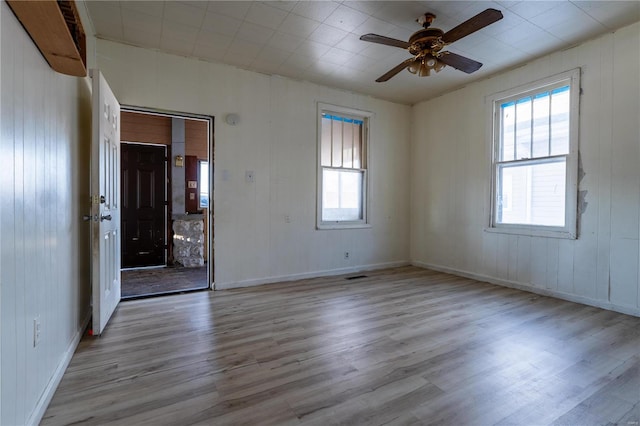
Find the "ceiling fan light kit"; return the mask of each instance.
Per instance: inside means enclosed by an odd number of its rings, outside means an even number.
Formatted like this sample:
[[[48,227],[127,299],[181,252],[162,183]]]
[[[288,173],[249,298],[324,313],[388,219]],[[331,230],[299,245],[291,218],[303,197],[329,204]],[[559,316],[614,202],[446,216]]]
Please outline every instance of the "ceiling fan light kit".
[[[437,73],[443,69],[446,65],[442,62],[437,60],[435,57],[428,57],[426,56],[421,58],[417,58],[409,64],[407,68],[410,73],[419,75],[420,76],[429,76],[432,70]]]
[[[429,76],[432,71],[439,72],[447,65],[469,74],[475,72],[481,67],[482,63],[448,51],[441,51],[444,47],[489,25],[503,18],[502,12],[495,9],[487,9],[445,33],[441,29],[429,27],[437,15],[426,13],[415,20],[424,27],[412,35],[407,42],[375,34],[366,34],[360,37],[360,40],[406,49],[414,57],[404,61],[377,79],[376,82],[385,82],[406,68],[410,73],[422,76]]]

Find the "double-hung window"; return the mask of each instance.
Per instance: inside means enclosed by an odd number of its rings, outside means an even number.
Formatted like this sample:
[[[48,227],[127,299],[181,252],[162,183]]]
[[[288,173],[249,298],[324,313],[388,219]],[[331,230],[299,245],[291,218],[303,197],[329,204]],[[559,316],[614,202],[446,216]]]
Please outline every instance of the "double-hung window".
[[[495,95],[491,99],[493,127],[493,153],[491,230],[520,234],[576,238],[578,135],[579,92],[579,69]]]
[[[331,228],[361,227],[367,225],[368,139],[368,128],[370,113],[324,104],[318,104],[318,215],[317,225],[320,229]]]

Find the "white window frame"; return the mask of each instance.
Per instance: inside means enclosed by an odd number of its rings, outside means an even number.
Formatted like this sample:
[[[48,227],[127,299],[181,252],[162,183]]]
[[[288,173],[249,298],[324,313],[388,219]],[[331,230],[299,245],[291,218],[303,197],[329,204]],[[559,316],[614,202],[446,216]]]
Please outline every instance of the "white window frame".
[[[489,227],[484,231],[509,234],[574,239],[578,238],[577,231],[578,175],[579,129],[580,72],[578,68],[569,71],[491,95],[487,98],[490,128],[488,136],[491,148],[490,152],[491,176],[490,210]],[[565,212],[565,226],[553,226],[497,223],[497,176],[500,145],[500,104],[550,90],[564,85],[569,85],[570,90],[569,153],[565,155],[566,161]],[[522,164],[539,164],[559,156],[550,156],[533,159],[522,160]]]
[[[371,227],[369,220],[369,187],[370,163],[369,159],[370,147],[370,119],[374,115],[372,112],[334,105],[326,103],[317,102],[317,159],[316,163],[317,167],[317,199],[316,228],[320,230],[341,229],[366,228]],[[359,170],[363,172],[362,193],[362,219],[354,221],[322,221],[323,168],[340,170],[340,168],[328,167],[322,166],[321,158],[322,140],[322,113],[327,113],[357,119],[363,121],[363,132],[362,136],[364,168],[356,169],[345,168],[345,170]]]

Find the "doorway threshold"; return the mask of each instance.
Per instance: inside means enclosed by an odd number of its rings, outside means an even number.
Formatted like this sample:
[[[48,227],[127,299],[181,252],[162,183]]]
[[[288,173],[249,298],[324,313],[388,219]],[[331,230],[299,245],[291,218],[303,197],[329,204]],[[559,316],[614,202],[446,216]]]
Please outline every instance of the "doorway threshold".
[[[158,265],[156,266],[143,266],[137,267],[121,268],[121,271],[128,271],[143,270],[160,269],[167,268],[167,266],[165,265]]]
[[[174,267],[131,269],[122,271],[121,299],[125,300],[131,298],[137,298],[145,296],[154,296],[196,290],[205,290],[209,289],[207,274],[207,265],[199,267]]]

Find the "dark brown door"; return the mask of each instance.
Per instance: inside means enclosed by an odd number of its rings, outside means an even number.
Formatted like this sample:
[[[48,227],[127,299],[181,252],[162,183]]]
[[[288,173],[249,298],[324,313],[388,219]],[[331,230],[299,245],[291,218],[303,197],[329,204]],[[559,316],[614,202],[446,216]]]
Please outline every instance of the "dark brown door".
[[[165,219],[166,197],[165,164],[166,148],[162,146],[123,143],[121,149],[121,169],[122,177],[121,181],[122,207],[121,213],[122,245],[122,267],[126,268],[165,265],[166,229]]]

